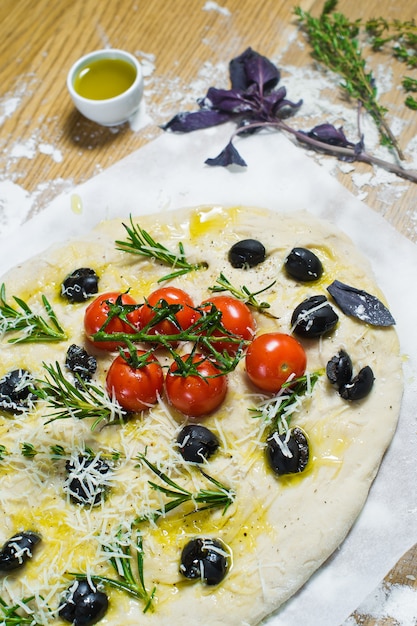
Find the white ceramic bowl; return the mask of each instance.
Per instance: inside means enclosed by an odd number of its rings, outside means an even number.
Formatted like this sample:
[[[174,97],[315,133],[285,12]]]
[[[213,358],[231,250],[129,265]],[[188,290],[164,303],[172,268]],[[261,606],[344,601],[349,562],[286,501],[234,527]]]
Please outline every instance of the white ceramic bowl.
[[[132,54],[122,50],[109,48],[92,52],[82,57],[73,64],[67,76],[67,87],[74,104],[78,111],[87,118],[99,124],[106,126],[118,125],[125,122],[138,110],[143,92],[143,76],[140,64]],[[117,96],[104,99],[92,99],[81,96],[75,89],[74,84],[79,72],[90,63],[103,59],[120,59],[132,65],[135,71],[135,78],[133,84],[125,91]]]

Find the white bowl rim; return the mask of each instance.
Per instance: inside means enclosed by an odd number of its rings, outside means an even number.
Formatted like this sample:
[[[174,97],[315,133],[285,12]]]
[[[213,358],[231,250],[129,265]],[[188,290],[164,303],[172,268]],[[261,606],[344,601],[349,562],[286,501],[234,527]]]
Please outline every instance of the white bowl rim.
[[[74,62],[69,71],[67,77],[67,87],[72,97],[77,99],[83,102],[92,104],[99,107],[106,105],[111,102],[115,102],[128,96],[142,84],[143,78],[142,69],[140,63],[134,55],[124,50],[116,48],[100,49],[87,53]],[[125,60],[135,67],[136,71],[136,76],[134,81],[130,87],[121,93],[111,98],[99,99],[93,99],[82,96],[76,91],[73,85],[74,76],[79,69],[90,60],[100,59],[98,58],[119,58]]]

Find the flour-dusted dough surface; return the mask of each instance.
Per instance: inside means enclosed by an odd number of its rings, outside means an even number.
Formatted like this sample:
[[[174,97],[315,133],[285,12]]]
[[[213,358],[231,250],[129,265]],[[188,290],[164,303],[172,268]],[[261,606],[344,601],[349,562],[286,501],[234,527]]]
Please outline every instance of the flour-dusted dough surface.
[[[351,403],[342,400],[323,375],[293,422],[308,432],[313,460],[306,472],[291,478],[276,478],[265,467],[261,442],[261,423],[249,413],[264,396],[247,382],[243,360],[230,377],[227,399],[218,412],[204,419],[204,424],[219,434],[223,449],[208,463],[207,472],[236,490],[236,501],[223,516],[220,511],[184,516],[177,511],[153,527],[144,527],[145,579],[148,588],[156,587],[155,611],[142,614],[143,605],[116,591],[110,591],[110,609],[101,624],[183,624],[257,624],[292,596],[341,543],[360,512],[383,455],[395,431],[402,394],[401,364],[397,337],[394,328],[373,328],[346,316],[334,305],[341,319],[335,332],[321,340],[301,340],[307,352],[309,373],[324,368],[328,360],[343,347],[351,355],[356,373],[362,366],[371,365],[376,379],[372,392],[363,402]],[[34,558],[17,574],[0,580],[0,586],[14,597],[39,593],[54,610],[71,579],[64,572],[75,571],[112,575],[101,546],[115,534],[122,520],[127,527],[156,498],[149,486],[150,473],[137,467],[135,457],[147,448],[148,458],[167,469],[180,484],[200,484],[195,471],[183,464],[173,445],[183,419],[164,403],[120,427],[114,426],[91,432],[89,422],[70,419],[45,424],[47,419],[40,408],[33,415],[13,418],[0,416],[0,440],[10,453],[0,465],[1,543],[19,530],[38,530],[44,538]],[[191,293],[196,305],[211,294],[208,290],[222,271],[234,285],[256,290],[276,280],[275,286],[263,294],[277,320],[255,313],[258,334],[275,330],[290,332],[290,317],[295,306],[310,295],[326,293],[326,286],[336,279],[384,298],[375,283],[369,263],[346,236],[332,226],[305,213],[283,215],[256,208],[234,207],[227,209],[215,206],[181,210],[158,216],[145,216],[133,220],[172,250],[182,241],[189,261],[208,261],[208,269],[176,279],[175,284]],[[10,347],[3,338],[0,348],[0,377],[16,366],[24,367],[43,378],[42,363],[64,362],[67,345],[86,342],[81,328],[85,305],[67,305],[59,296],[61,280],[76,267],[92,266],[100,276],[100,292],[129,289],[132,296],[142,302],[168,270],[152,261],[117,251],[113,242],[126,236],[120,219],[102,223],[82,239],[58,246],[10,271],[4,278],[8,296],[18,295],[33,305],[44,292],[69,334],[67,343]],[[124,452],[116,466],[110,495],[102,505],[87,511],[67,501],[62,489],[65,461],[51,461],[50,445],[60,444],[68,451],[86,446],[106,454],[115,449]],[[206,534],[221,538],[233,551],[233,567],[223,583],[215,589],[184,580],[178,572],[179,552],[190,537]],[[283,260],[294,245],[312,248],[321,259],[326,272],[317,284],[299,284],[288,278],[282,269]],[[226,257],[232,243],[250,237],[262,240],[268,252],[266,262],[250,270],[232,269]],[[99,363],[96,379],[103,383],[112,357],[96,352]],[[41,452],[33,459],[24,459],[20,452],[22,442],[31,442]]]

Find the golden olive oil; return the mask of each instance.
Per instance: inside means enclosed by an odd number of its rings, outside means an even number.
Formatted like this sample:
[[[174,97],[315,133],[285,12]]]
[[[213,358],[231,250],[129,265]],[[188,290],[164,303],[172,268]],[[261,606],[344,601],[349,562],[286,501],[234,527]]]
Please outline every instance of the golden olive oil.
[[[74,89],[82,97],[94,100],[101,100],[113,98],[123,93],[134,83],[136,76],[136,68],[131,64],[123,59],[113,58],[99,59],[93,60],[81,68],[77,74],[74,81]]]

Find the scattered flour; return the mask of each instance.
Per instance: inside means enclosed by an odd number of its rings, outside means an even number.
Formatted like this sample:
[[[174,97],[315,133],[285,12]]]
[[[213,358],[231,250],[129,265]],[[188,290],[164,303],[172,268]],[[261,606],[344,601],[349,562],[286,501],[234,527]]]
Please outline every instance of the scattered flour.
[[[394,584],[392,585],[386,584],[378,587],[376,591],[370,595],[360,607],[358,611],[361,615],[366,615],[378,621],[376,623],[389,623],[398,626],[417,626],[417,590],[405,585]],[[342,626],[360,626],[361,621],[357,621],[355,617],[350,617]]]
[[[216,2],[212,1],[207,1],[203,7],[204,12],[205,11],[216,11],[222,14],[222,15],[229,16],[231,15],[231,12],[226,7],[222,7],[217,4]]]

